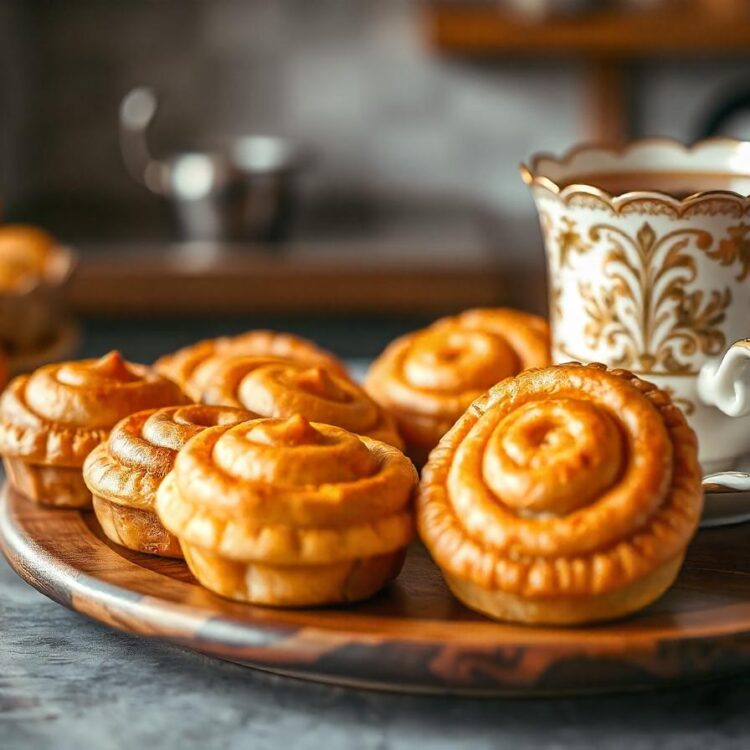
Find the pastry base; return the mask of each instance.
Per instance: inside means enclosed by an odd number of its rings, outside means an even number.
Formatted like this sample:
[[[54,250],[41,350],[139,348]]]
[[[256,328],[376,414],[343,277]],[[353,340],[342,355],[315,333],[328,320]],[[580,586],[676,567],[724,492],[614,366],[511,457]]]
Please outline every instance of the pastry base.
[[[613,620],[640,610],[658,599],[673,583],[685,557],[682,555],[655,569],[647,576],[623,588],[603,594],[585,597],[551,598],[531,599],[500,591],[484,589],[472,583],[444,574],[445,579],[453,594],[470,608],[495,619],[537,625],[576,625]]]
[[[97,495],[93,495],[93,510],[105,535],[112,541],[131,550],[165,557],[182,558],[182,553],[178,539],[163,527],[156,514],[151,511],[122,505]]]
[[[84,481],[80,467],[61,467],[27,463],[20,458],[4,457],[3,462],[7,476],[13,488],[26,497],[42,505],[61,508],[87,509],[91,507],[92,496]]]
[[[406,550],[329,565],[296,567],[292,566],[278,566],[230,561],[204,549],[182,542],[182,548],[185,559],[192,573],[202,585],[220,595],[234,600],[269,606],[290,607],[319,606],[359,601],[371,597],[397,576],[403,564]]]

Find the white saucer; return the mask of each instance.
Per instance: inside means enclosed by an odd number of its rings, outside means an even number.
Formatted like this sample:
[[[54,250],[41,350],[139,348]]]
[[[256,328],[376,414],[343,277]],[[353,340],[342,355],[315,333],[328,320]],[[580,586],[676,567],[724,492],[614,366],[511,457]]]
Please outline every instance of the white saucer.
[[[708,528],[750,521],[750,454],[739,459],[733,470],[714,473],[704,476],[703,483],[706,492],[704,514],[701,524],[702,528]]]
[[[712,528],[750,521],[750,492],[734,492],[720,493],[706,492],[703,517],[700,524],[701,528]]]

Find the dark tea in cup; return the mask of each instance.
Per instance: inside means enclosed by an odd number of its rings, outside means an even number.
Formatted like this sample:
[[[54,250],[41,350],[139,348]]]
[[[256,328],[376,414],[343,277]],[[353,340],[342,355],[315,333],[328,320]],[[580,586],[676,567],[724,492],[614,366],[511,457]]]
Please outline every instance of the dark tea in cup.
[[[627,192],[654,191],[667,194],[679,200],[686,198],[697,193],[709,191],[729,191],[750,196],[750,174],[742,175],[726,173],[680,172],[642,171],[631,172],[589,173],[572,175],[559,183],[561,188],[576,184],[595,187],[612,195],[620,195]]]

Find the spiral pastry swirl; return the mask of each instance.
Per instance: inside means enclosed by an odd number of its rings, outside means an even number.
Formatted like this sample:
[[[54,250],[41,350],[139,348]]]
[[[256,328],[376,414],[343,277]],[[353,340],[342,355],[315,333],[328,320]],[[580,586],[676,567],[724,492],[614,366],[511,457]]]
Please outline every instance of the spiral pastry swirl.
[[[187,399],[177,385],[144,366],[126,362],[118,352],[111,352],[100,359],[67,362],[45,366],[31,374],[15,378],[0,397],[0,452],[4,457],[11,480],[21,492],[35,499],[53,504],[80,506],[90,503],[90,495],[83,482],[80,469],[87,455],[108,436],[110,429],[122,418],[140,409],[185,403]],[[35,466],[55,469],[32,471],[29,467]]]
[[[397,575],[413,531],[412,495],[418,478],[412,465],[400,451],[384,443],[296,415],[288,419],[260,419],[229,427],[210,428],[193,437],[178,455],[173,471],[169,473],[157,492],[156,510],[164,526],[179,538],[188,565],[201,583],[219,594],[242,601],[283,606],[301,606],[366,599]]]
[[[372,400],[364,390],[351,381],[324,367],[304,365],[277,358],[245,357],[231,357],[223,360],[217,365],[200,394],[200,400],[205,403],[245,408],[261,416],[286,418],[298,413],[311,421],[335,425],[354,433],[364,435],[402,449],[403,443],[395,425],[394,418]]]
[[[243,410],[195,404],[136,412],[116,424],[109,437],[89,454],[83,465],[84,481],[92,494],[95,513],[106,535],[119,544],[138,551],[173,557],[182,557],[178,540],[161,525],[153,509],[157,489],[174,464],[178,452],[188,440],[208,427],[235,424],[257,416]]]
[[[418,499],[418,531],[456,595],[471,607],[501,619],[567,624],[614,618],[636,610],[656,599],[673,582],[702,512],[702,491],[695,436],[666,393],[627,372],[594,365],[570,364],[526,372],[500,383],[473,404],[434,450],[424,471]]]
[[[511,309],[478,309],[465,312],[455,317],[441,319],[427,328],[403,336],[390,344],[373,364],[367,376],[365,388],[373,398],[396,417],[398,427],[406,443],[408,453],[418,465],[424,464],[429,452],[472,402],[496,383],[525,369],[549,364],[549,335],[547,323],[541,318]]]
[[[318,347],[311,342],[295,335],[264,330],[254,330],[235,336],[203,340],[160,358],[154,365],[156,370],[180,385],[191,399],[198,402],[206,383],[212,379],[215,368],[227,357],[244,356],[263,356],[280,358],[313,366],[324,366],[344,377],[349,377],[342,362],[334,355]]]

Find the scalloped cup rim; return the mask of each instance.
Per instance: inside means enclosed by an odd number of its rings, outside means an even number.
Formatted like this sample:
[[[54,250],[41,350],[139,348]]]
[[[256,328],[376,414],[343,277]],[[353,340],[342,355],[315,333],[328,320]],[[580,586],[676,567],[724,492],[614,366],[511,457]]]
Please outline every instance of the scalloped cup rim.
[[[747,164],[750,168],[750,141],[723,137],[714,137],[700,140],[692,144],[686,144],[678,140],[664,137],[650,137],[636,140],[620,147],[596,143],[584,143],[573,146],[559,156],[549,152],[536,152],[525,162],[519,163],[519,170],[524,183],[531,188],[541,188],[562,200],[574,195],[586,194],[599,199],[617,208],[634,200],[655,199],[670,203],[677,209],[684,209],[706,199],[723,199],[750,205],[750,192],[746,194],[727,189],[716,189],[697,191],[681,198],[676,197],[671,193],[656,189],[623,191],[618,193],[611,193],[604,189],[585,183],[570,183],[561,188],[557,180],[543,174],[544,165],[553,165],[561,169],[568,167],[582,155],[598,154],[613,159],[624,160],[635,152],[656,147],[672,149],[683,158],[710,148],[724,147],[729,151],[743,147],[749,152]],[[750,178],[750,171],[736,171],[738,177]],[[714,170],[725,175],[728,170]],[[652,170],[642,169],[656,173],[663,170]]]

